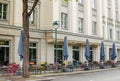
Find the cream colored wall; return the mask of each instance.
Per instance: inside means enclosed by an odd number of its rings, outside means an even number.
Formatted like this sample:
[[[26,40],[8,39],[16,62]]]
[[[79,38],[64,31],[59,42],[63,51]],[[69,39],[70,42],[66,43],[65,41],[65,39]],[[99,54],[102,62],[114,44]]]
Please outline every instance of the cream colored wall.
[[[50,63],[54,63],[54,45],[52,44],[47,44],[47,63],[49,64]]]
[[[18,49],[19,41],[19,36],[15,36],[13,42],[14,40],[14,49],[16,49],[12,51],[14,51],[14,56],[13,54],[14,58],[14,62],[18,63],[19,65],[20,63],[20,57],[18,53]]]
[[[15,5],[13,9],[14,9],[14,17],[13,15],[14,19],[14,21],[13,19],[14,23],[13,25],[18,26],[22,26],[22,0],[14,0],[14,5]]]
[[[40,15],[40,28],[43,29],[52,29],[53,15],[53,7],[52,3],[53,5],[52,1],[48,0],[41,0],[40,9],[41,14]]]
[[[41,39],[40,52],[41,50],[40,54],[41,56],[40,60],[41,58],[41,62],[46,62],[46,54],[47,56],[46,51],[46,46],[45,45],[46,43],[44,39]]]

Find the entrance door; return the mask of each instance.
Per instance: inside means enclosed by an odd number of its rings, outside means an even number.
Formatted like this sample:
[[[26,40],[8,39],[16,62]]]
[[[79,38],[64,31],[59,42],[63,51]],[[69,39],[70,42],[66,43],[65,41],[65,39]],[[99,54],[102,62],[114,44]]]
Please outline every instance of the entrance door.
[[[9,41],[0,41],[0,66],[5,65],[7,65],[9,62]]]

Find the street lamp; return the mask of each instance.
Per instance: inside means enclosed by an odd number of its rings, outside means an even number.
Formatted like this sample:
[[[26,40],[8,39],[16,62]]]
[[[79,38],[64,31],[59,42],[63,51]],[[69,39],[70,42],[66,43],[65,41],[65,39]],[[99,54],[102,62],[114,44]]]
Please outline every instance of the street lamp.
[[[54,42],[55,46],[55,61],[57,64],[57,30],[59,27],[59,21],[54,21],[53,24],[53,26],[55,30],[55,44]]]

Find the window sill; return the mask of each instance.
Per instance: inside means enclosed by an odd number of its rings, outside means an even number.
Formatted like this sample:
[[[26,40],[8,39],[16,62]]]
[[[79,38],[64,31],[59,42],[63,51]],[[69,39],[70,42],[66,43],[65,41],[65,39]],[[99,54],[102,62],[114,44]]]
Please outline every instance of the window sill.
[[[7,19],[0,19],[0,21],[7,22]]]

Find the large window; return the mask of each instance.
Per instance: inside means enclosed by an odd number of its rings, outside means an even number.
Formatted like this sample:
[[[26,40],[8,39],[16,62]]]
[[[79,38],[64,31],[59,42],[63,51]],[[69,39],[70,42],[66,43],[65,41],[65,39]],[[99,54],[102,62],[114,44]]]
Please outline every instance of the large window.
[[[61,28],[66,29],[67,29],[67,14],[63,13],[61,13]]]
[[[7,19],[7,4],[1,3],[0,4],[0,19]]]
[[[73,51],[73,61],[79,61],[79,47],[78,46],[74,46],[72,47]]]
[[[0,66],[7,65],[9,64],[9,41],[6,41],[0,40]]]
[[[61,45],[57,45],[56,48],[54,44],[54,61],[60,63],[63,63],[63,46]],[[57,60],[58,61],[56,61],[56,60]]]
[[[97,26],[95,21],[93,21],[92,24],[92,34],[95,35],[97,34]]]
[[[36,58],[37,48],[36,43],[30,43],[29,46],[29,58],[30,62],[34,62],[35,65],[36,63]]]
[[[83,32],[83,19],[82,18],[78,18],[78,24],[79,32]]]

